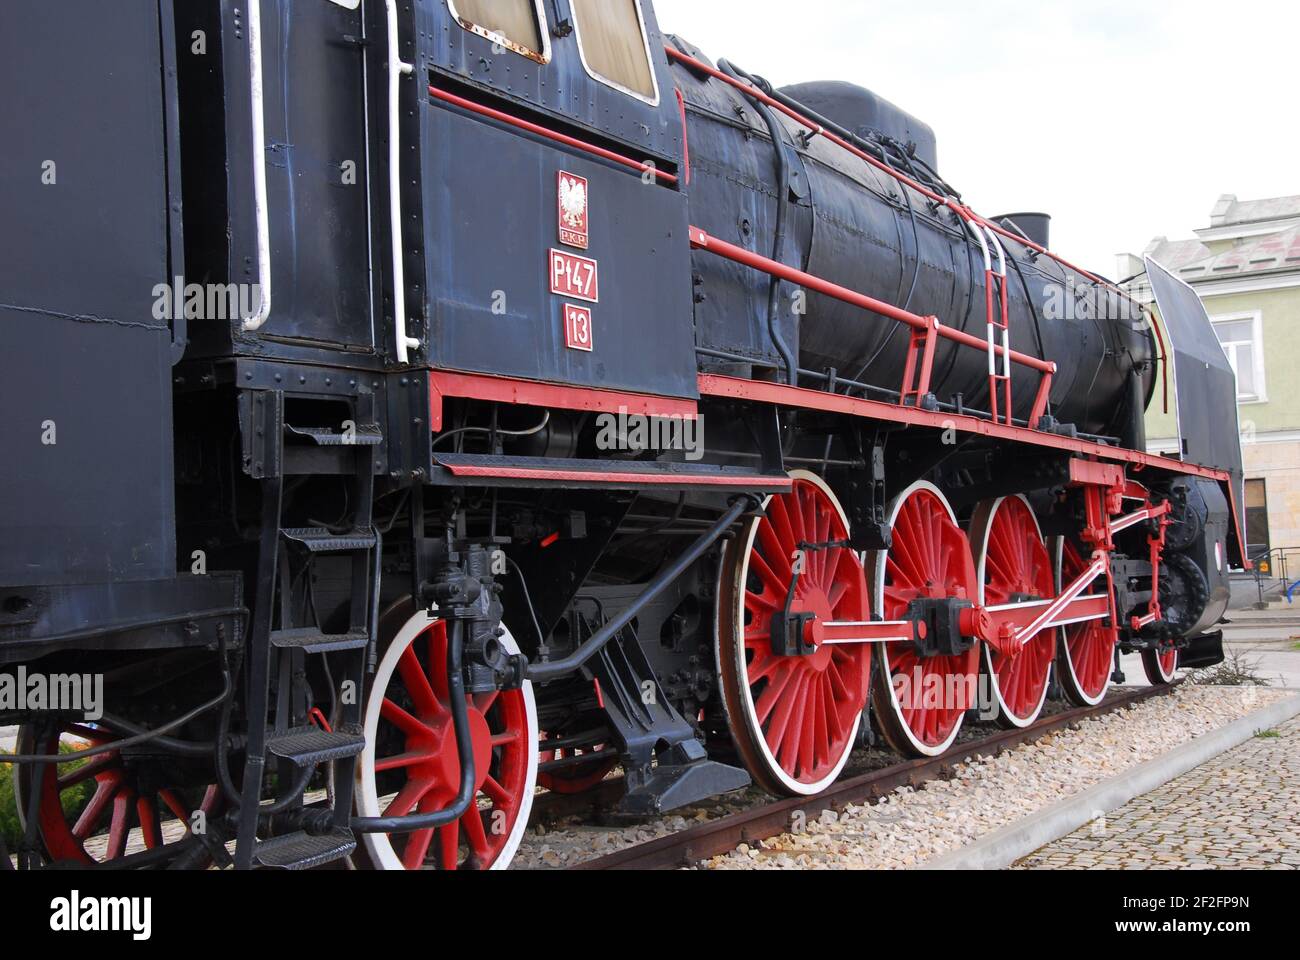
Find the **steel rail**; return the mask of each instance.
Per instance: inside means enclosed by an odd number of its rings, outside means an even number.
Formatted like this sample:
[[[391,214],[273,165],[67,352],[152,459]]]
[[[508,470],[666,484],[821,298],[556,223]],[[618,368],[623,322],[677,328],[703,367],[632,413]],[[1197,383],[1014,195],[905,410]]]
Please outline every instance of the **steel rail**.
[[[907,762],[841,782],[819,797],[778,801],[570,867],[582,871],[615,870],[661,870],[676,869],[731,852],[744,843],[752,844],[788,833],[793,817],[801,813],[811,820],[826,811],[878,800],[904,786],[917,787],[939,778],[961,764],[1035,742],[1052,733],[1067,729],[1085,720],[1103,716],[1173,692],[1181,682],[1170,685],[1124,692],[1092,708],[1075,709],[1044,719],[1026,729],[1002,732],[985,739],[958,746],[942,757]]]

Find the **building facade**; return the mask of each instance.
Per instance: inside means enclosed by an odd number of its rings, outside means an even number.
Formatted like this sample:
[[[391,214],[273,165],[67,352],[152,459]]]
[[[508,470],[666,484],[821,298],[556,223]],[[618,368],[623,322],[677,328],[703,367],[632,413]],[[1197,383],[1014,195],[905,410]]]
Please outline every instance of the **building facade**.
[[[1266,557],[1273,551],[1290,551],[1289,568],[1300,571],[1300,231],[1300,195],[1247,202],[1227,194],[1214,206],[1208,226],[1197,231],[1194,239],[1172,241],[1162,236],[1153,240],[1143,252],[1189,284],[1201,296],[1238,380],[1239,410],[1245,468],[1247,525],[1251,559]],[[1168,455],[1180,450],[1174,411],[1163,411],[1163,384],[1147,420],[1150,450]],[[1144,273],[1143,257],[1126,254],[1119,258],[1123,278]],[[1151,289],[1143,275],[1129,283],[1129,290],[1144,303],[1153,301]]]

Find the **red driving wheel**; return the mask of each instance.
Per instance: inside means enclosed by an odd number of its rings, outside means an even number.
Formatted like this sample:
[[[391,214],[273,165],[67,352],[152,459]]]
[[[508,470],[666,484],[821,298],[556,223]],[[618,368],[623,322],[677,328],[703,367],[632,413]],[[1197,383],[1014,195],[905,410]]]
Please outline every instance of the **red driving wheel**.
[[[821,645],[808,656],[778,656],[772,645],[772,617],[790,605],[791,611],[815,615],[817,622],[864,622],[870,620],[869,592],[860,558],[846,545],[849,534],[847,517],[829,487],[817,475],[796,472],[792,492],[769,499],[763,516],[751,520],[745,532],[728,547],[721,577],[717,655],[723,700],[732,739],[756,782],[772,793],[795,796],[820,794],[836,780],[852,754],[869,695],[870,649],[865,645]]]
[[[451,806],[458,792],[461,772],[446,672],[448,632],[446,621],[420,612],[409,619],[388,645],[372,683],[365,716],[366,748],[357,767],[357,805],[360,815],[389,817],[438,812]],[[468,718],[473,743],[477,801],[460,819],[446,827],[403,834],[370,834],[363,836],[364,859],[379,869],[485,870],[508,867],[527,828],[537,778],[538,746],[536,711],[530,684],[518,690],[467,695]],[[500,640],[510,653],[519,652],[508,632]]]
[[[135,771],[116,750],[83,761],[43,766],[39,808],[35,812],[45,849],[54,862],[87,865],[117,861],[133,853],[161,848],[188,837],[196,812],[200,811],[209,819],[222,803],[218,786],[195,790],[176,787],[143,787]],[[76,751],[109,745],[119,738],[110,731],[82,724],[67,724],[56,734],[40,738],[30,726],[20,730],[18,753],[54,756],[62,739]],[[16,780],[16,793],[24,819],[32,813],[23,806],[30,795],[31,767],[22,767]]]
[[[977,509],[971,527],[981,591],[981,605],[991,608],[1033,601],[1049,601],[1056,596],[1051,560],[1032,509],[1022,496],[987,502]],[[999,651],[991,644],[986,644],[983,666],[990,683],[1000,724],[1020,730],[1036,722],[1045,705],[1056,646],[1055,631],[1048,630],[1039,633],[1018,649]]]
[[[618,765],[619,759],[616,751],[607,756],[597,756],[587,762],[570,764],[547,772],[538,772],[537,784],[551,792],[563,795],[580,795],[598,787]],[[549,734],[542,733],[542,748],[539,758],[539,766],[558,760],[567,760],[612,749],[602,743],[589,748],[562,748],[554,750],[544,749]]]
[[[889,517],[893,531],[893,546],[873,557],[873,578],[876,607],[887,622],[906,620],[913,602],[924,599],[976,600],[978,583],[970,545],[943,493],[924,481],[913,486],[896,501]],[[901,754],[918,757],[938,757],[951,748],[961,730],[966,712],[978,706],[979,643],[960,656],[921,657],[911,641],[878,645],[874,699],[877,721],[888,742]]]
[[[1104,699],[1112,683],[1117,634],[1102,621],[1090,621],[1065,627],[1059,632],[1057,658],[1059,680],[1067,699],[1077,707],[1095,707]],[[1057,542],[1058,589],[1067,586],[1083,574],[1088,565],[1080,549],[1067,537]],[[1092,589],[1093,593],[1105,593],[1104,577]]]

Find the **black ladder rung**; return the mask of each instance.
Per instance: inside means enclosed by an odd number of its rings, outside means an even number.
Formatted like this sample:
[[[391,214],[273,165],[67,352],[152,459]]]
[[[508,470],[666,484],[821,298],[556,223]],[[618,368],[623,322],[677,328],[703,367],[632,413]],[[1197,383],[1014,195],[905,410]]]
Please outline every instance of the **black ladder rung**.
[[[321,654],[353,651],[364,648],[369,644],[369,634],[365,631],[355,631],[343,634],[326,634],[315,628],[296,629],[276,631],[271,634],[271,643],[275,648],[283,650],[300,650],[308,654]]]
[[[290,528],[282,530],[282,535],[287,539],[303,547],[312,553],[338,553],[373,549],[378,541],[373,530],[354,530],[340,535],[322,527],[309,527],[307,528]]]
[[[352,432],[344,432],[325,427],[301,427],[285,424],[285,432],[289,435],[307,439],[321,447],[343,447],[347,446],[374,447],[382,445],[384,438],[379,424],[360,424]]]
[[[354,835],[349,830],[337,829],[326,834],[315,836],[302,832],[290,834],[257,843],[254,853],[254,862],[263,868],[292,871],[309,870],[343,859],[353,853],[357,845]]]
[[[267,741],[266,748],[268,754],[291,762],[300,767],[307,767],[357,756],[364,750],[366,741],[364,735],[338,732],[328,732],[315,727],[300,727],[272,737]]]

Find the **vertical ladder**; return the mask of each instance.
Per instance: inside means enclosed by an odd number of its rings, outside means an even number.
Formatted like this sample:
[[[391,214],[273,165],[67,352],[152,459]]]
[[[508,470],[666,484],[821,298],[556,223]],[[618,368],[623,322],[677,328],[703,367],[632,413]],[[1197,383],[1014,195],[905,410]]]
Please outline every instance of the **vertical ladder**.
[[[247,702],[248,734],[235,860],[236,868],[311,869],[349,856],[357,846],[350,823],[356,762],[366,743],[362,726],[364,679],[377,628],[382,540],[373,518],[375,467],[383,437],[376,418],[374,395],[354,397],[354,422],[343,432],[284,423],[284,393],[265,392],[254,395],[257,430],[280,449],[268,452],[263,478],[263,511],[254,612],[248,642]],[[352,454],[349,501],[356,506],[347,530],[283,527],[283,440],[290,435],[322,447],[349,448]],[[347,556],[351,563],[349,628],[344,633],[326,634],[319,624],[297,622],[292,597],[293,569],[309,569],[318,556]],[[334,730],[314,711],[318,724],[313,725],[306,698],[299,695],[307,657],[328,655],[345,666],[340,675],[332,674],[336,689],[346,683],[352,695],[340,699]],[[333,807],[297,817],[298,828],[259,842],[257,834],[271,815],[292,823],[289,813],[303,814],[301,789],[321,765],[335,763]],[[267,764],[274,764],[280,793],[270,805],[260,804]],[[271,670],[276,670],[274,721],[270,719]],[[278,627],[275,622],[277,591],[280,598]]]
[[[1007,264],[1005,250],[996,233],[978,224],[972,224],[973,228],[985,233],[997,254],[999,268],[994,271],[991,252],[985,247],[986,265],[986,302],[988,321],[989,386],[992,420],[996,423],[1000,421],[1011,427],[1015,424],[1012,395],[1012,367],[1009,322],[1009,298]],[[1001,348],[1001,372],[999,372],[998,353],[999,344]],[[1006,412],[1001,414],[1000,408]]]

